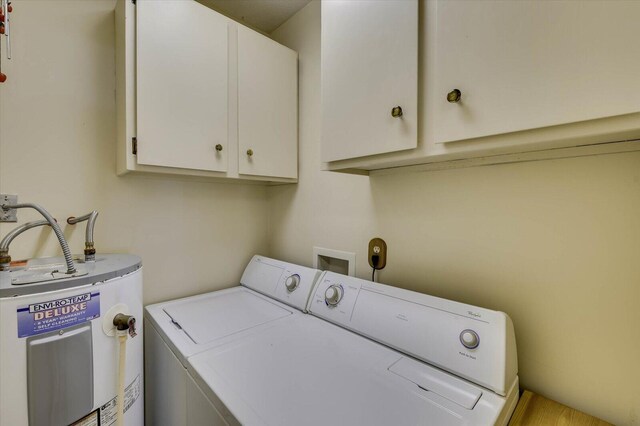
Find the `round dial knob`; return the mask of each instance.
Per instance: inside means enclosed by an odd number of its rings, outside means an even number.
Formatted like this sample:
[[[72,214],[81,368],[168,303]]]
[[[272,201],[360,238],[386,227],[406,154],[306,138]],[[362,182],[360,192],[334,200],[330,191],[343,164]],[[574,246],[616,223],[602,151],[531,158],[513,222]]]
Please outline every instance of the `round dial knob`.
[[[337,285],[330,285],[325,292],[325,301],[328,305],[333,306],[338,304],[342,298],[343,294],[343,290],[341,286]]]
[[[460,334],[460,341],[462,345],[469,349],[474,349],[478,347],[480,340],[478,334],[474,331],[469,329],[465,329]]]
[[[285,280],[285,286],[288,292],[293,292],[298,286],[300,282],[300,277],[298,274],[294,274],[290,276]]]

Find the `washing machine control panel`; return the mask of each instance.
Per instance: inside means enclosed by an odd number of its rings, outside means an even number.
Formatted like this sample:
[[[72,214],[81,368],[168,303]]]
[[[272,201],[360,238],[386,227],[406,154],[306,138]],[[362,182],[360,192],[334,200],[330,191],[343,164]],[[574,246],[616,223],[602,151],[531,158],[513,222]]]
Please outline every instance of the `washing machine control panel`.
[[[300,282],[300,275],[296,274],[293,274],[288,276],[285,280],[285,286],[287,290],[287,291],[291,292],[295,291],[298,287]]]
[[[308,298],[314,287],[316,281],[321,271],[261,256],[255,255],[247,266],[241,279],[241,284],[256,291],[301,310],[306,310]]]

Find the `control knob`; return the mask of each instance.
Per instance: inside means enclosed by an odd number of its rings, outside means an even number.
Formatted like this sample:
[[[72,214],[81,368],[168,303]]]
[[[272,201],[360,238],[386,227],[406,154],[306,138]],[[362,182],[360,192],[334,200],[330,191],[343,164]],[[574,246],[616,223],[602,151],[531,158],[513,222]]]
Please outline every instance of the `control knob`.
[[[341,285],[330,285],[325,292],[325,301],[327,305],[331,306],[335,306],[339,303],[343,296],[343,289]]]
[[[298,286],[300,282],[300,277],[298,274],[294,274],[290,276],[285,280],[285,286],[288,292],[293,292]]]
[[[473,349],[478,348],[480,340],[478,334],[474,331],[469,329],[465,329],[460,334],[460,343],[468,349]]]

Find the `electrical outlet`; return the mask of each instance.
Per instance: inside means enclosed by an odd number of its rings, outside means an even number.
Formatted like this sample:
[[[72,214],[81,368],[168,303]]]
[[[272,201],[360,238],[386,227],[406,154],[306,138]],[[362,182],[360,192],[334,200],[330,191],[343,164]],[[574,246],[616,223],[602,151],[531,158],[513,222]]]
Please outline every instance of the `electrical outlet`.
[[[0,222],[17,222],[17,209],[4,210],[0,208]],[[9,204],[17,204],[18,195],[0,194],[0,205]]]
[[[374,238],[369,242],[368,251],[368,257],[369,265],[373,268],[377,270],[383,269],[386,265],[387,257],[387,244],[383,239],[379,238]],[[374,256],[377,256],[377,263],[374,263]]]

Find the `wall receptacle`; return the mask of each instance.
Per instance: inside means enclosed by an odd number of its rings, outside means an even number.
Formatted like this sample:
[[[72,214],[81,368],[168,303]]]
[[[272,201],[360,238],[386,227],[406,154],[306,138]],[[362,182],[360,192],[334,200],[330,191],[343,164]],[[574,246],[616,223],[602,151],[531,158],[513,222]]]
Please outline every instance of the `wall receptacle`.
[[[368,257],[369,265],[373,268],[377,270],[383,269],[386,265],[387,257],[387,244],[383,239],[379,238],[374,238],[369,242],[368,251]],[[378,257],[377,258],[377,262],[374,262],[374,256]]]
[[[334,272],[346,275],[355,276],[355,253],[318,247],[313,247],[313,267],[320,270]]]

